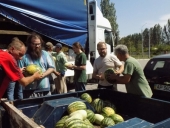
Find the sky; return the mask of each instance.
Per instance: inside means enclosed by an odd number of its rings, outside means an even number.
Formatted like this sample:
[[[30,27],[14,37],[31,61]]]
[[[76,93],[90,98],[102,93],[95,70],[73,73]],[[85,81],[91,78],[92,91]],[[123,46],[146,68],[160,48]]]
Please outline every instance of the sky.
[[[159,23],[162,27],[167,24],[168,19],[170,19],[170,0],[111,0],[109,1],[115,4],[115,5],[117,20],[120,37],[124,37],[128,35],[136,33],[140,33],[146,28],[155,27],[153,26]],[[98,4],[99,8],[100,6],[100,1],[102,0],[97,0]]]

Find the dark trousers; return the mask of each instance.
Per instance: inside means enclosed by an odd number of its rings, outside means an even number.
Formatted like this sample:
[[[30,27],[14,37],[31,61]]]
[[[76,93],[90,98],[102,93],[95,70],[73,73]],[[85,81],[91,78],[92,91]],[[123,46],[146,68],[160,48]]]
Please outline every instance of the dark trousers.
[[[109,89],[116,91],[117,91],[117,85],[115,85],[103,86],[99,84],[98,83],[98,88],[102,88]]]
[[[75,87],[75,91],[82,91],[86,90],[85,86],[86,86],[84,82],[74,82]]]

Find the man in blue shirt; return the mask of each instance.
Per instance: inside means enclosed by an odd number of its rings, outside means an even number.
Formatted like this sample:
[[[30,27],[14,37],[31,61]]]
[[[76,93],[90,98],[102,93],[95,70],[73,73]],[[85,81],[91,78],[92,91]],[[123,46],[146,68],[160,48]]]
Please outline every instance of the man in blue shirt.
[[[37,34],[35,33],[33,33],[28,37],[27,42],[27,51],[23,58],[19,63],[20,68],[21,67],[25,67],[31,64],[35,64],[41,67],[43,71],[43,77],[41,80],[35,81],[26,87],[24,89],[24,93],[23,91],[24,98],[36,97],[40,97],[46,95],[51,95],[50,89],[49,74],[50,74],[54,71],[54,67],[55,67],[53,62],[51,58],[47,52],[43,50],[42,51],[42,46],[44,42],[41,37]]]

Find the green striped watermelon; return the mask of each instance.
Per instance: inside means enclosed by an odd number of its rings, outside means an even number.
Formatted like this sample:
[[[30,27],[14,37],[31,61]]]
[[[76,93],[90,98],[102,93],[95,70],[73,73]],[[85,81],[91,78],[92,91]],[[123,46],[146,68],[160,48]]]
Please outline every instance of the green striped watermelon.
[[[114,69],[112,68],[107,68],[109,69],[105,70],[104,75],[104,77],[108,83],[112,84],[116,82],[116,80],[109,79],[109,77],[108,77],[110,74],[114,74]]]
[[[93,124],[87,119],[85,119],[84,122],[85,124],[90,125],[93,127]]]
[[[88,102],[89,103],[93,102],[92,101],[92,97],[87,93],[83,93],[80,98]]]
[[[55,128],[63,128],[63,127],[65,123],[65,120],[67,119],[62,119],[60,120],[56,123]]]
[[[104,107],[112,107],[110,108],[114,109],[115,113],[116,111],[116,106],[112,103],[110,101],[106,100],[105,102],[104,100]]]
[[[93,128],[95,127],[89,124],[87,124],[84,122],[72,122],[72,124],[71,124],[66,128]]]
[[[64,119],[66,119],[70,116],[66,115],[62,117],[61,120]]]
[[[92,105],[98,114],[99,113],[101,112],[103,107],[104,107],[104,101],[99,98],[98,98],[94,99],[94,101],[92,103]]]
[[[102,112],[102,116],[103,115],[107,117],[108,117],[115,114],[115,112],[112,108],[108,107],[104,107],[102,110],[101,114]]]
[[[70,120],[66,120],[63,126],[63,128],[67,128],[71,126],[75,123],[78,122],[83,123],[83,120],[77,119],[68,119]]]
[[[71,102],[73,103],[69,104],[67,110],[69,114],[70,114],[75,111],[79,110],[83,110],[87,109],[86,104],[84,102],[80,101],[74,101],[76,102]]]
[[[107,117],[105,118],[101,121],[100,127],[101,126],[103,128],[111,126],[114,126],[115,124],[115,123],[111,118]]]
[[[71,120],[70,120],[66,122],[65,123],[63,127],[64,128],[92,128],[94,127],[90,124],[88,124],[88,123],[81,120],[75,119]]]
[[[118,114],[115,114],[109,117],[112,118],[116,124],[119,123],[124,122],[124,121],[123,117]]]
[[[94,120],[94,115],[95,115],[93,111],[89,109],[86,110],[87,114],[87,119],[92,123],[94,123],[95,119]]]

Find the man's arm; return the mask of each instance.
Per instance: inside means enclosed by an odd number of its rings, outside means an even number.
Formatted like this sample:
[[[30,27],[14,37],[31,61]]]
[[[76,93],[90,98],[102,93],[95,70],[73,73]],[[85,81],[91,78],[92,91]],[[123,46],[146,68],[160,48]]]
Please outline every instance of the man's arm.
[[[131,76],[132,75],[126,74],[122,76],[114,75],[115,76],[110,76],[110,78],[115,79],[116,79],[116,83],[121,84],[126,84],[130,82]]]
[[[45,77],[54,72],[54,68],[49,68],[44,72],[43,73],[43,77]]]
[[[104,77],[102,73],[99,74],[93,71],[92,77],[99,80],[104,80]]]
[[[121,74],[124,70],[124,66],[123,63],[120,67],[119,65],[119,70],[116,71],[117,74]]]
[[[23,77],[17,81],[23,86],[26,86],[36,80],[38,80],[42,78],[43,76],[43,74],[40,74],[38,70],[37,72],[32,75],[33,76]]]
[[[73,68],[74,69],[81,70],[85,70],[86,69],[86,65],[83,65],[79,66],[73,65],[72,69]]]
[[[86,69],[86,65],[77,66],[75,65],[70,65],[66,66],[68,68],[66,69],[75,70],[73,69],[80,70],[85,70]]]

